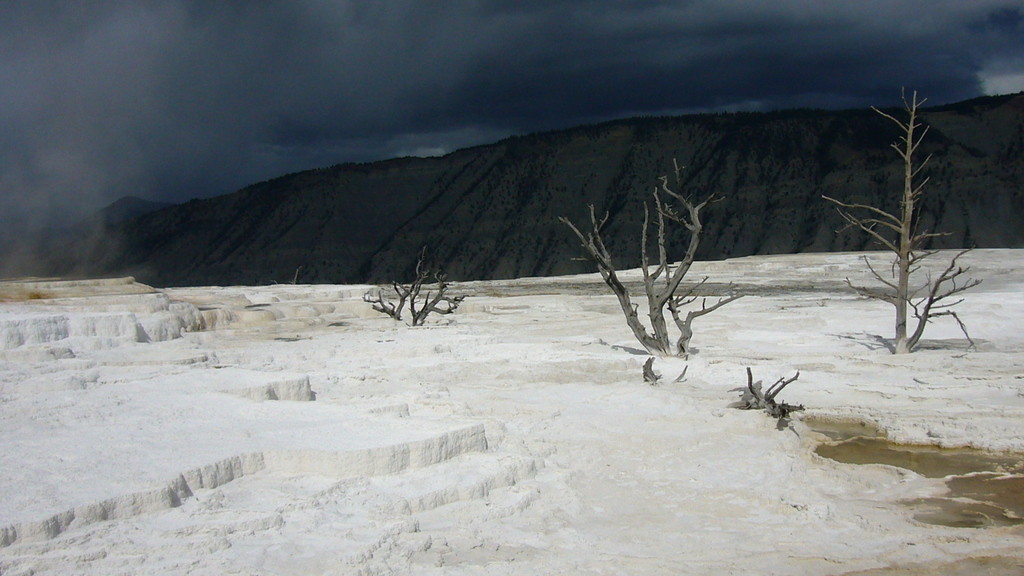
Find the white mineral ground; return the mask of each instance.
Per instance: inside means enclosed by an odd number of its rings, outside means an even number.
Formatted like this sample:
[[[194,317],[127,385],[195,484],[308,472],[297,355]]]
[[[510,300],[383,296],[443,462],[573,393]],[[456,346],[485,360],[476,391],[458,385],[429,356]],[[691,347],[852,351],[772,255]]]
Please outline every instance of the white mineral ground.
[[[815,455],[816,435],[803,418],[852,418],[876,424],[897,441],[1024,452],[1024,250],[978,250],[963,257],[981,283],[957,308],[977,346],[972,350],[952,318],[937,319],[917,354],[894,356],[882,346],[892,332],[892,308],[851,294],[842,281],[868,282],[858,254],[753,257],[697,265],[690,275],[752,294],[695,321],[694,354],[688,361],[658,359],[663,384],[649,387],[641,379],[642,355],[597,275],[454,285],[470,295],[455,315],[433,318],[427,327],[410,328],[372,311],[361,298],[367,287],[286,285],[153,290],[128,280],[0,283],[0,575],[38,574],[924,574],[1020,574],[1024,569],[1024,530],[1019,526],[972,529],[923,524],[899,501],[942,493],[944,482],[885,465],[845,465]],[[767,414],[731,409],[748,367],[766,382],[801,372],[780,398],[808,406],[782,431]]]

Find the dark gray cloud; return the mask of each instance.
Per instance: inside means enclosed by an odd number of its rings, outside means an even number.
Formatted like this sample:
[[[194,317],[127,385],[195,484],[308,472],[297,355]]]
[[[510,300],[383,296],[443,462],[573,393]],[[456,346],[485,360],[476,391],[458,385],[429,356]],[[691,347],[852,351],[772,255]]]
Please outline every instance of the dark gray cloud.
[[[126,194],[173,202],[222,193],[283,173],[347,161],[366,161],[407,154],[434,154],[515,134],[631,115],[802,106],[835,108],[895,104],[901,85],[917,89],[935,103],[1024,88],[1024,0],[869,0],[846,2],[731,0],[419,1],[141,2],[36,2],[0,3],[0,209],[4,223],[71,217],[94,210]]]

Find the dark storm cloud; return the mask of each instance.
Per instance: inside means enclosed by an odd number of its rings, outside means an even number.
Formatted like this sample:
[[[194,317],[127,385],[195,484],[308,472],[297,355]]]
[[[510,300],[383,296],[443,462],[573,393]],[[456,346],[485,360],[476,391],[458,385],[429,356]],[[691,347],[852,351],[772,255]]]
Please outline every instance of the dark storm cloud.
[[[893,104],[901,86],[914,87],[936,104],[1024,85],[1022,0],[789,1],[497,1],[197,2],[20,2],[0,4],[0,205],[5,223],[80,214],[129,194],[175,201],[227,192],[252,182],[291,171],[347,161],[367,161],[396,155],[438,153],[508,135],[630,115],[799,106],[840,107]]]

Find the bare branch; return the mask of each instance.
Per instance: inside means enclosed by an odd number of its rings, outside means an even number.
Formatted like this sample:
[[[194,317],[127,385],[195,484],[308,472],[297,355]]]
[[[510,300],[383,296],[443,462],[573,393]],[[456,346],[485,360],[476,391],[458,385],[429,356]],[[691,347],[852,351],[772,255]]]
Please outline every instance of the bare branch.
[[[868,258],[866,256],[862,258],[869,270],[875,278],[887,286],[893,289],[893,290],[897,290],[898,288],[897,284],[886,279],[879,273],[875,269]]]
[[[675,378],[673,382],[677,383],[682,382],[685,378],[688,369],[688,365],[686,365],[683,370],[680,374],[680,375]]]
[[[680,333],[676,343],[677,355],[686,356],[689,352],[689,343],[693,335],[692,322],[696,319],[712,312],[742,297],[742,295],[734,294],[720,299],[709,308],[706,297],[702,301],[701,309],[688,311],[685,318],[681,317],[679,309],[680,305],[694,302],[696,298],[684,299],[674,299],[669,301],[668,306],[676,326]]]
[[[855,203],[846,203],[825,195],[822,198],[844,208],[855,210],[866,210],[875,214],[891,223],[890,225],[898,230],[902,224],[901,220],[895,216],[885,211],[870,205]]]
[[[773,401],[776,396],[788,385],[798,379],[800,375],[800,371],[797,371],[794,376],[788,379],[783,378],[779,378],[777,382],[771,386],[765,394],[765,401]]]
[[[762,391],[763,386],[762,381],[754,381],[751,369],[747,366],[746,370],[747,378],[747,387],[742,392],[740,401],[733,406],[743,409],[763,409],[771,416],[779,419],[780,423],[792,412],[805,410],[802,405],[792,405],[774,400],[785,387],[799,378],[799,370],[791,379],[780,378],[766,392]]]
[[[957,322],[972,348],[975,346],[968,333],[965,326],[959,317],[950,308],[960,303],[962,299],[952,302],[942,302],[947,298],[963,292],[980,284],[982,280],[967,278],[961,283],[959,279],[968,273],[970,268],[960,267],[957,263],[958,259],[970,250],[963,250],[956,254],[938,278],[933,281],[929,280],[927,295],[921,300],[917,302],[909,301],[918,322],[917,327],[908,339],[908,343],[912,349],[918,345],[928,322],[935,317],[942,316],[952,316]]]

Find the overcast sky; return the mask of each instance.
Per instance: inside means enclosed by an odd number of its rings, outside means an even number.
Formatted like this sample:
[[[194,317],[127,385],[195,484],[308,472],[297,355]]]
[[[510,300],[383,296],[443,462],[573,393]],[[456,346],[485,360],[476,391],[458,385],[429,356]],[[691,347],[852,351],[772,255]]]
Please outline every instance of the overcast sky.
[[[634,115],[808,107],[842,108],[897,105],[901,85],[918,90],[934,104],[1024,89],[1024,0],[523,0],[401,0],[238,2],[207,0],[64,1],[26,0],[0,3],[0,216],[5,224],[92,211],[128,194],[169,202],[221,194],[284,173],[344,162],[441,153],[518,134]]]

